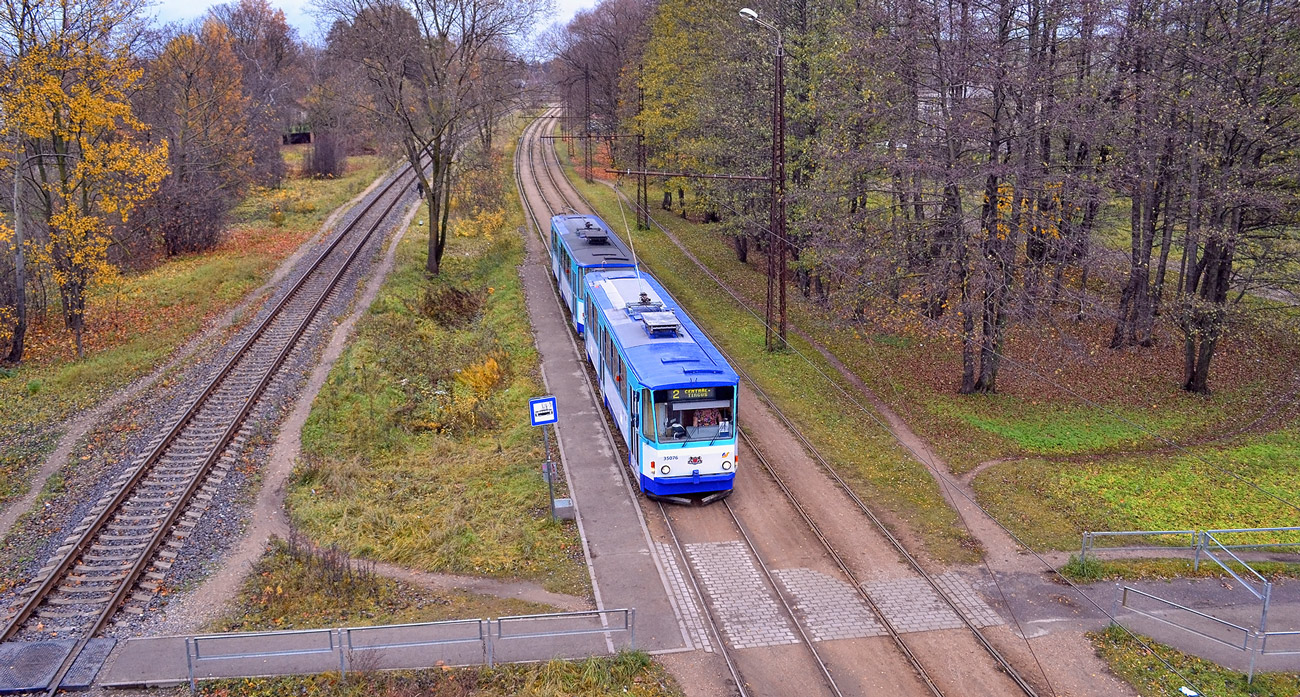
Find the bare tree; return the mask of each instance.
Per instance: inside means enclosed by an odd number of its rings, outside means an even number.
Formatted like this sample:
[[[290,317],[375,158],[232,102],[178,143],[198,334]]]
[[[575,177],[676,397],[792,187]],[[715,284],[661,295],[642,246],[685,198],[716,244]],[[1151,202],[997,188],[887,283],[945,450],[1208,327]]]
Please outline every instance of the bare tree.
[[[300,63],[300,51],[293,28],[289,26],[282,10],[273,9],[267,0],[240,0],[211,8],[210,15],[226,26],[242,69],[241,82],[248,101],[248,130],[253,143],[254,180],[265,185],[276,185],[283,177],[286,170],[280,152],[281,136],[290,117],[296,110],[296,99],[301,95],[304,78]]]
[[[485,84],[508,82],[520,63],[509,55],[509,42],[529,30],[538,16],[550,6],[545,0],[324,0],[324,8],[337,20],[331,34],[345,56],[364,68],[368,86],[370,112],[396,141],[414,170],[429,207],[431,221],[426,270],[437,275],[447,242],[449,203],[455,159],[469,136],[475,114],[513,98],[514,92],[483,88]]]

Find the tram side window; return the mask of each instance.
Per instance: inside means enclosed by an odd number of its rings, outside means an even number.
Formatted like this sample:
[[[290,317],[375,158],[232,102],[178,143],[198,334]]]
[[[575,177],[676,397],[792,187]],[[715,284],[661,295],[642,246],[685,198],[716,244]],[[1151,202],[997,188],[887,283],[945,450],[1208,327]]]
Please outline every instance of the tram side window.
[[[651,441],[655,440],[656,423],[658,423],[654,406],[652,390],[642,390],[641,414],[640,421],[642,436]]]
[[[729,437],[733,434],[734,414],[734,388],[730,386],[673,390],[655,390],[654,395],[654,411],[660,442],[678,442],[690,440],[709,440]]]

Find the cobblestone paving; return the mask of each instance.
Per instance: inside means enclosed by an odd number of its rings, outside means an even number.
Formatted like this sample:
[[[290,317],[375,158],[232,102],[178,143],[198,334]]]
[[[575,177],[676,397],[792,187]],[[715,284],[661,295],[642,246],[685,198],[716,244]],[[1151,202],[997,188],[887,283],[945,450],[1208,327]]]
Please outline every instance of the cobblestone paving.
[[[934,578],[938,585],[945,590],[954,601],[963,614],[975,627],[980,628],[1000,625],[1004,623],[1000,615],[990,606],[983,599],[969,582],[958,573],[945,573]]]
[[[962,626],[960,619],[922,578],[904,578],[868,582],[864,584],[864,588],[886,618],[899,633],[927,631],[958,628]]]
[[[724,633],[732,646],[737,649],[793,644],[800,642],[743,543],[736,541],[686,544],[686,552],[704,591],[712,601]]]
[[[774,575],[794,599],[795,611],[800,614],[803,625],[814,641],[869,637],[885,635],[885,631],[866,603],[850,584],[812,569],[794,568],[774,571]]]
[[[687,631],[688,648],[702,648],[707,652],[712,652],[713,648],[706,630],[701,613],[679,564],[673,546],[665,543],[656,543],[656,548],[664,565],[669,584],[669,597]]]
[[[903,578],[868,582],[864,584],[864,588],[889,622],[901,633],[962,628],[961,620],[923,578]],[[936,579],[940,586],[954,595],[958,606],[976,626],[988,626],[1002,623],[996,614],[978,595],[968,582],[953,573]]]

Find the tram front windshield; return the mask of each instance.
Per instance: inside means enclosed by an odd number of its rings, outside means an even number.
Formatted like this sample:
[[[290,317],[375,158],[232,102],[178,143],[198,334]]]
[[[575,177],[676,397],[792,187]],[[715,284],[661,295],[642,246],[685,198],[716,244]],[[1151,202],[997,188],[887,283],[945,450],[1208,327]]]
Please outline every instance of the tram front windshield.
[[[719,439],[732,437],[734,430],[734,386],[729,386],[657,390],[653,391],[655,423],[659,442],[668,443]]]

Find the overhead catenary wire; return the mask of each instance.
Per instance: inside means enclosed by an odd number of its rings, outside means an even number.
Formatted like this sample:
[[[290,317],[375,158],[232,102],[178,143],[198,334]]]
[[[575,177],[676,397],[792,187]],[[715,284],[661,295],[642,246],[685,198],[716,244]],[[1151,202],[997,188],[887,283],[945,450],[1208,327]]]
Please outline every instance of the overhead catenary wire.
[[[1300,512],[1300,503],[1263,488],[1258,484],[1227,468],[1215,463],[1168,437],[1153,431],[1147,427],[1057,381],[993,347],[987,351],[1003,362],[1023,370],[1032,376],[1062,391],[1124,424],[1132,427],[1169,447],[1200,461],[1210,467],[1239,481],[1262,494]],[[730,204],[723,203],[727,208],[772,238],[776,237],[771,230],[752,218],[736,210]],[[866,287],[866,282],[854,278],[850,272],[832,263],[822,261],[842,277],[855,283],[860,289]],[[937,331],[943,331],[936,320],[920,315],[921,319]],[[903,309],[911,311],[899,300],[891,297],[890,300]],[[963,337],[963,344],[970,344],[974,340]]]
[[[963,490],[950,481],[950,477],[935,466],[931,461],[902,440],[880,418],[873,409],[868,409],[788,340],[783,337],[782,342],[796,355],[811,366],[824,380],[846,397],[861,411],[892,435],[899,443],[948,487],[946,491],[954,491],[976,508],[1026,550],[1048,570],[1064,580],[1075,592],[1153,655],[1174,675],[1187,684],[1194,686],[1193,682],[1157,653],[1141,638],[1119,622],[1117,617],[1093,599],[1070,579],[1059,572],[1058,568],[1040,554]],[[766,326],[766,322],[742,299],[709,269],[697,261],[707,276],[762,325]],[[651,216],[650,221],[667,234],[667,230]],[[769,229],[760,227],[770,236],[774,236]],[[622,192],[615,190],[621,201]],[[970,528],[963,518],[963,524]]]

